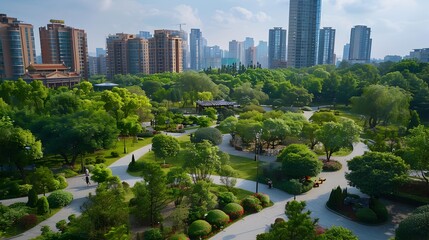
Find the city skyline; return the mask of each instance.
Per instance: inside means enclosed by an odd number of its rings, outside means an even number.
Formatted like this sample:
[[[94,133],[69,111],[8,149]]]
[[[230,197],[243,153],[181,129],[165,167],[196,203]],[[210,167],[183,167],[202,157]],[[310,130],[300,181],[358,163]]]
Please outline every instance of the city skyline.
[[[72,1],[68,0],[58,1],[50,0],[38,1],[20,0],[22,1],[0,0],[3,13],[32,25],[36,29],[49,23],[49,19],[63,19],[67,26],[85,30],[88,35],[88,50],[92,53],[98,48],[106,46],[106,37],[110,34],[122,33],[136,34],[142,31],[152,32],[157,29],[183,29],[189,34],[191,28],[199,28],[204,34],[209,46],[218,45],[223,49],[228,49],[228,44],[230,40],[244,41],[245,37],[253,37],[256,43],[261,40],[268,41],[268,30],[274,27],[282,27],[288,31],[289,0],[253,0],[249,1],[239,0],[232,1],[222,0],[214,2],[192,1],[170,1],[162,0],[147,3],[135,0],[124,0]],[[429,6],[429,2],[424,0],[412,0],[408,1],[390,0],[365,1],[357,0],[322,0],[322,6],[320,27],[331,27],[337,30],[335,52],[338,56],[342,56],[344,44],[349,43],[350,29],[356,25],[366,25],[372,29],[373,48],[372,53],[372,58],[382,58],[386,55],[408,55],[414,48],[428,48],[426,39],[429,34],[429,18],[425,11]],[[37,55],[41,55],[39,35],[35,30],[36,49]],[[47,10],[49,14],[40,14]]]

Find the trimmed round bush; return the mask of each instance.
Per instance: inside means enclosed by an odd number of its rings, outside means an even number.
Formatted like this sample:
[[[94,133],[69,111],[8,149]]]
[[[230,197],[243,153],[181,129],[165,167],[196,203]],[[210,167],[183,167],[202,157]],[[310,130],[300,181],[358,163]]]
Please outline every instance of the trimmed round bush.
[[[164,239],[159,229],[157,228],[153,228],[148,230],[143,233],[143,239],[148,240],[162,240]]]
[[[388,220],[389,215],[387,210],[384,204],[380,202],[380,201],[376,199],[372,199],[371,202],[370,207],[375,213],[377,217],[379,222],[384,222]]]
[[[375,212],[369,208],[361,208],[356,211],[356,216],[358,220],[364,223],[368,223],[372,224],[377,222],[377,216]]]
[[[429,213],[429,205],[426,205],[419,207],[414,210],[413,213],[413,214],[428,213]]]
[[[219,192],[218,199],[219,207],[222,208],[226,206],[227,204],[232,203],[237,201],[237,197],[231,192],[221,192],[220,194]]]
[[[261,201],[257,198],[253,196],[249,196],[242,200],[241,204],[243,207],[245,211],[245,212],[249,213],[253,213],[258,212],[262,210]]]
[[[55,178],[59,181],[59,185],[58,189],[65,189],[68,185],[68,183],[65,177],[60,175]]]
[[[255,196],[255,197],[259,199],[263,207],[265,207],[269,206],[270,202],[270,197],[266,194],[261,193],[257,193],[253,195]]]
[[[427,223],[429,220],[429,213],[425,213],[413,214],[408,217],[401,222],[395,232],[396,236],[395,237],[396,240],[406,240],[411,239],[424,240],[428,239],[429,233],[429,226]]]
[[[234,220],[239,218],[243,216],[244,212],[244,209],[240,204],[236,203],[228,203],[223,209],[224,212],[228,215],[229,215],[230,219]]]
[[[342,164],[340,162],[333,160],[329,160],[331,161],[323,161],[323,171],[328,172],[333,172],[338,171],[342,168]]]
[[[189,239],[185,234],[181,233],[177,234],[175,234],[169,237],[168,240],[189,240]]]
[[[17,222],[18,227],[24,230],[25,230],[29,229],[33,227],[37,224],[38,220],[37,216],[34,214],[27,214],[29,215],[25,215],[18,219]]]
[[[188,229],[188,233],[191,238],[197,238],[204,237],[211,233],[212,229],[212,226],[207,221],[203,220],[196,220],[190,225]]]
[[[51,208],[58,208],[63,207],[69,204],[70,204],[73,199],[73,195],[69,192],[62,190],[56,190],[49,195],[47,199]]]
[[[230,218],[226,213],[221,210],[216,209],[208,212],[206,218],[205,216],[206,221],[210,223],[213,227],[218,228],[220,228],[224,226],[229,222]]]
[[[199,143],[203,141],[203,140],[207,140],[211,142],[214,145],[218,145],[222,143],[222,133],[216,128],[205,127],[198,129],[191,137],[191,142],[195,143]]]
[[[49,204],[47,198],[44,196],[42,196],[42,197],[38,199],[37,204],[37,214],[42,215],[43,215],[49,212]]]

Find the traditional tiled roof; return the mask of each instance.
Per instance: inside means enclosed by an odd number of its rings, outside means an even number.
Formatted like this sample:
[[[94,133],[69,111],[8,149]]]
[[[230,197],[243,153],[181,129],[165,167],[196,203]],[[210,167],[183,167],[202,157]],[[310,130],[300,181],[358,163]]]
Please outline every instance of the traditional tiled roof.
[[[69,70],[69,68],[64,64],[31,64],[26,68],[30,71],[60,71]]]
[[[210,107],[227,106],[233,106],[237,104],[236,102],[230,102],[223,100],[216,100],[214,101],[196,101],[196,104],[203,107]]]

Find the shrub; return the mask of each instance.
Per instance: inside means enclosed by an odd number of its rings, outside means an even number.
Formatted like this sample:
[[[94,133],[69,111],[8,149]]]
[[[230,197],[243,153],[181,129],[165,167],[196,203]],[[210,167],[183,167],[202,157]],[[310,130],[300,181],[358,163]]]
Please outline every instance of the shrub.
[[[65,189],[68,185],[68,183],[65,177],[63,176],[56,176],[57,181],[58,179],[59,184],[58,189]]]
[[[44,196],[42,196],[42,197],[38,199],[37,204],[37,214],[42,215],[43,215],[49,212],[49,204],[47,198]]]
[[[230,219],[234,220],[239,218],[243,216],[244,212],[244,209],[240,204],[236,203],[228,203],[223,209],[224,212],[229,215]]]
[[[231,192],[221,192],[220,194],[219,192],[218,199],[219,207],[222,208],[226,206],[227,204],[232,203],[237,201],[237,197]]]
[[[143,170],[144,168],[144,163],[142,162],[138,162],[138,161],[136,162],[130,162],[128,166],[128,171],[131,172],[138,172]]]
[[[36,215],[34,214],[27,214],[29,215],[25,215],[18,219],[17,224],[18,227],[24,230],[25,230],[29,229],[33,227],[37,224],[38,220]]]
[[[377,217],[379,222],[384,222],[388,220],[389,215],[387,210],[384,204],[379,201],[380,200],[375,199],[371,199],[370,206],[370,207],[375,213]]]
[[[266,194],[261,193],[257,193],[253,195],[255,196],[255,197],[259,199],[263,207],[265,207],[269,206],[270,202],[270,197]]]
[[[245,212],[249,213],[253,213],[261,211],[262,209],[261,203],[259,199],[253,196],[250,196],[243,199],[241,204],[243,207],[245,211]]]
[[[338,171],[342,168],[342,164],[340,162],[333,160],[329,160],[331,161],[323,161],[323,171],[329,172],[333,172]]]
[[[169,237],[168,240],[189,240],[189,239],[185,234],[181,233],[177,234],[175,234]]]
[[[301,108],[301,110],[306,111],[312,111],[312,108],[308,106],[305,106]]]
[[[191,135],[191,142],[195,143],[199,143],[203,141],[203,140],[207,140],[211,142],[214,145],[218,145],[222,143],[222,133],[216,128],[205,127],[198,129],[195,133]]]
[[[415,214],[425,213],[429,213],[429,205],[426,205],[419,207],[415,209],[412,213]]]
[[[292,179],[285,182],[284,182],[280,185],[281,189],[285,191],[290,194],[297,195],[298,195],[302,193],[303,185],[296,179]]]
[[[33,208],[34,206],[35,208],[37,203],[38,197],[36,190],[32,188],[32,189],[29,190],[28,195],[28,201],[26,205]]]
[[[218,229],[224,226],[229,222],[230,218],[226,213],[221,210],[216,209],[208,212],[206,217],[205,218],[207,222],[208,222],[214,227]]]
[[[60,172],[65,175],[63,176],[66,178],[68,178],[73,177],[78,175],[79,174],[74,171],[68,168],[65,168],[60,171]]]
[[[59,231],[63,232],[65,231],[67,227],[67,223],[66,220],[63,219],[61,220],[56,223],[56,227]]]
[[[202,116],[204,117],[199,117],[197,120],[197,124],[201,127],[209,127],[212,121],[210,118],[206,117]]]
[[[364,223],[367,223],[372,224],[377,222],[377,216],[375,212],[369,208],[361,208],[356,211],[356,216],[358,220]]]
[[[397,240],[419,239],[418,240],[428,239],[429,233],[429,225],[427,224],[429,220],[429,212],[424,212],[426,213],[413,214],[408,217],[401,222],[395,232],[396,235],[395,238]]]
[[[27,215],[29,211],[30,211],[28,207],[23,207],[19,206],[19,207],[12,206],[16,204],[13,204],[9,206],[10,207],[4,206],[0,203],[0,231],[8,228],[12,226],[14,222],[18,221],[17,220],[25,215]]]
[[[334,210],[338,210],[341,209],[344,203],[343,192],[340,186],[339,185],[336,189],[332,189],[328,200],[327,205],[328,207]]]
[[[63,207],[69,204],[70,204],[73,199],[73,195],[69,192],[61,190],[57,190],[57,191],[52,192],[47,198],[50,207],[53,208],[58,208]]]
[[[96,164],[105,163],[106,161],[105,157],[103,156],[105,155],[97,155],[95,161]]]
[[[153,137],[154,133],[153,135],[153,132],[149,131],[145,131],[140,133],[139,134],[138,132],[137,137],[141,138],[148,137]]]
[[[91,164],[95,164],[95,160],[92,158],[85,158],[84,163],[85,161],[85,165]]]
[[[143,233],[143,239],[148,240],[162,240],[164,239],[162,235],[160,230],[156,228],[153,228],[148,230]]]
[[[115,158],[118,157],[119,157],[119,153],[115,151],[112,151],[111,153],[111,157]]]
[[[188,235],[192,238],[201,238],[207,236],[212,230],[211,224],[204,220],[197,220],[193,222],[192,223],[188,229]]]

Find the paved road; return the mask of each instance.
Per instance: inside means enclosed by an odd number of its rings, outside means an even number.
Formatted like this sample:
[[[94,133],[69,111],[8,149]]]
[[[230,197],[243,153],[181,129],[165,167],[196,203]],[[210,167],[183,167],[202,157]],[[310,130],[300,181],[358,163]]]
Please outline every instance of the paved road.
[[[312,190],[308,193],[297,197],[297,200],[305,200],[307,203],[307,208],[312,211],[312,217],[316,217],[320,218],[319,224],[325,227],[335,225],[340,225],[349,228],[361,239],[387,239],[393,235],[395,226],[394,222],[379,226],[365,226],[345,219],[329,211],[325,208],[325,204],[329,196],[331,189],[338,186],[347,187],[347,183],[344,177],[344,173],[347,169],[346,161],[356,156],[361,155],[367,150],[366,145],[359,143],[354,146],[353,152],[347,157],[335,158],[339,161],[343,163],[343,170],[333,173],[322,173],[321,177],[328,179],[320,187]],[[259,188],[261,192],[267,193],[275,204],[259,213],[248,216],[230,226],[212,238],[225,240],[234,239],[255,239],[257,234],[267,231],[270,225],[277,217],[281,217],[285,218],[284,209],[286,202],[291,200],[292,196],[286,193],[276,189],[269,189],[265,184],[260,184]],[[69,184],[66,190],[71,192],[74,197],[73,202],[48,219],[22,234],[12,239],[26,240],[37,236],[41,234],[40,230],[41,226],[49,225],[54,231],[56,223],[72,214],[80,215],[80,206],[86,201],[87,197],[90,192],[95,192],[96,185],[86,186],[82,175],[76,177],[67,179]],[[126,171],[131,158],[132,154],[138,159],[150,150],[150,145],[139,149],[121,158],[110,166],[114,175],[120,176],[121,180],[128,182],[132,186],[142,178],[130,176]],[[238,151],[228,145],[231,135],[225,134],[223,143],[220,145],[220,149],[231,154],[245,157],[253,159],[253,153],[249,153]],[[256,183],[248,180],[238,179],[236,187],[250,191],[254,191]],[[22,201],[27,202],[26,197],[21,199],[5,200],[1,201],[6,205],[15,202]],[[275,157],[265,156],[259,156],[261,161],[271,162],[275,160]],[[213,179],[215,183],[220,183],[219,177],[214,176]],[[359,192],[353,188],[349,188],[349,192]],[[184,134],[170,134],[169,135],[176,136],[180,136]]]

